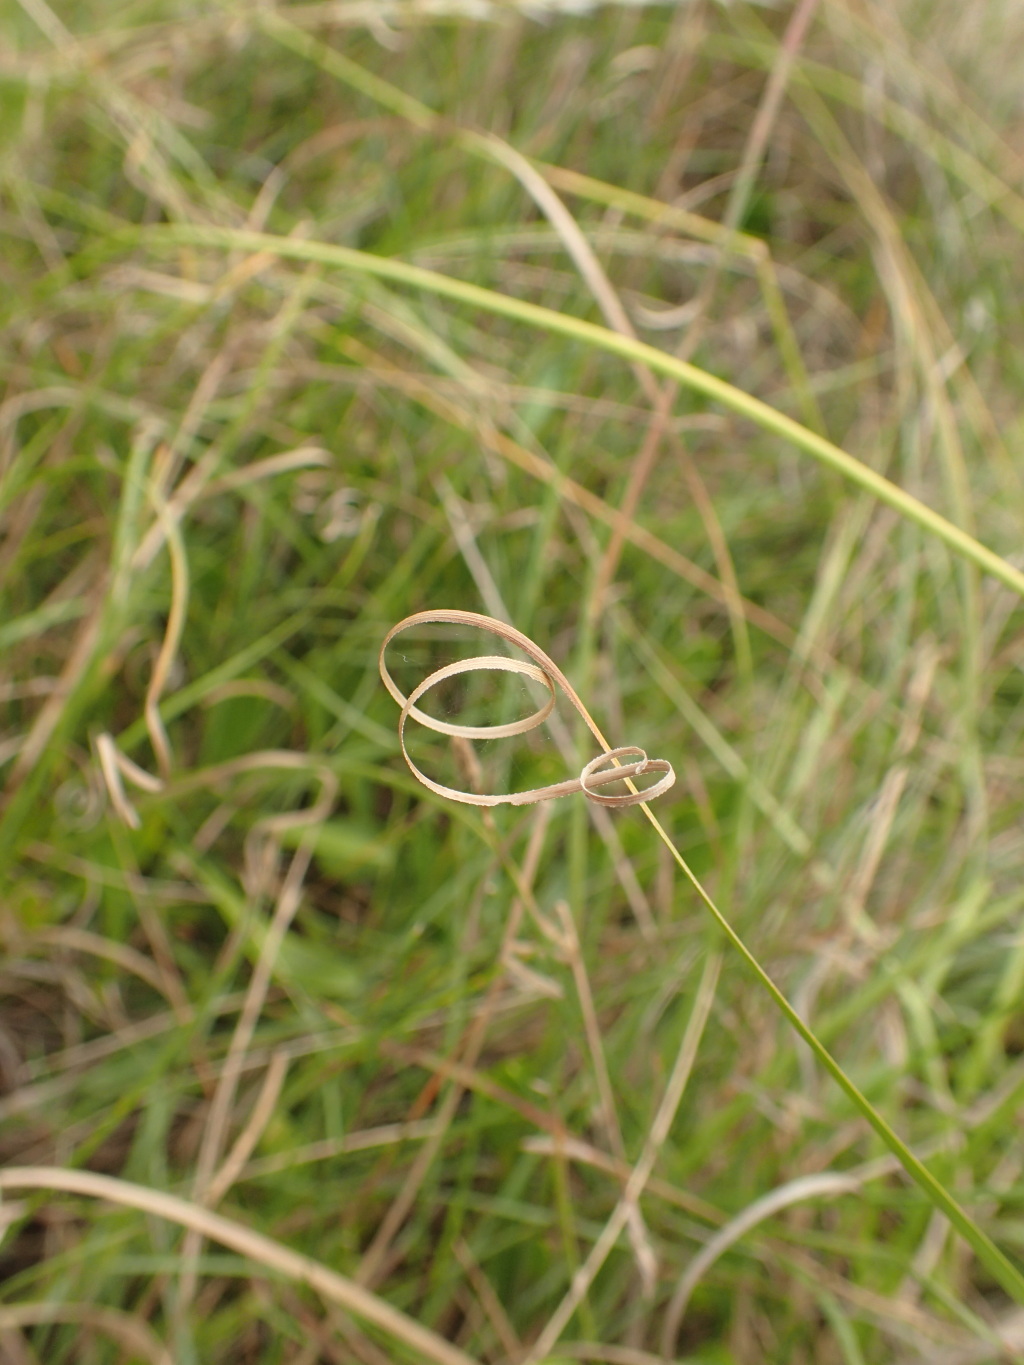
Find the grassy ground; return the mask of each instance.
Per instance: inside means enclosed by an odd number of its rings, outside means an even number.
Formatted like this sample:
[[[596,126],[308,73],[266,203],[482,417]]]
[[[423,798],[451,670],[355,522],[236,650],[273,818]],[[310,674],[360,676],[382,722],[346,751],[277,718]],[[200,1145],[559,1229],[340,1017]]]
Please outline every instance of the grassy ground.
[[[0,1357],[15,1364],[610,1361],[610,1365],[1011,1361],[1024,1353],[1024,965],[1021,812],[1024,460],[1020,283],[1024,202],[1020,5],[940,6],[829,0],[777,10],[705,3],[533,20],[502,4],[484,21],[418,4],[255,6],[20,0],[0,20],[1,775]],[[603,812],[581,798],[485,814],[426,792],[405,768],[376,653],[390,625],[431,606],[504,616],[558,660],[610,739],[672,760],[679,782],[651,809],[729,924],[723,929],[639,809]],[[597,749],[566,706],[553,727],[472,747],[410,730],[413,755],[434,779],[503,792],[569,778]],[[524,715],[533,705],[521,680],[472,674],[437,694],[437,715],[473,724]],[[406,691],[439,663],[500,647],[478,632],[444,627],[396,641],[393,670]],[[812,1030],[803,1041],[730,936],[738,936]],[[837,471],[831,441],[858,463]]]

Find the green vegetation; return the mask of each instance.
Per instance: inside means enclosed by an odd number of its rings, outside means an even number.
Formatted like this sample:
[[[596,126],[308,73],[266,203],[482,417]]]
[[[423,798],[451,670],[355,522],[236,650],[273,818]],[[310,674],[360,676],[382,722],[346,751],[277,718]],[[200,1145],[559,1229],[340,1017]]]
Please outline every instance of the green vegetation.
[[[802,0],[794,6],[605,7],[580,16],[400,0],[259,6],[20,0],[0,17],[0,699],[0,1233],[0,1356],[21,1365],[348,1363],[699,1365],[995,1365],[1024,1354],[1024,912],[1022,816],[1024,427],[1021,405],[1024,150],[1019,137],[1020,7]],[[653,808],[605,811],[582,798],[486,812],[436,797],[407,771],[376,655],[391,626],[427,607],[477,611],[512,622],[558,661],[609,740],[672,761],[679,781]],[[471,745],[409,725],[416,763],[453,787],[510,792],[573,778],[598,748],[565,705],[546,728]],[[506,723],[538,704],[522,676],[467,673],[420,703],[459,724]],[[439,665],[501,647],[471,629],[444,625],[401,636],[388,660],[406,693]]]

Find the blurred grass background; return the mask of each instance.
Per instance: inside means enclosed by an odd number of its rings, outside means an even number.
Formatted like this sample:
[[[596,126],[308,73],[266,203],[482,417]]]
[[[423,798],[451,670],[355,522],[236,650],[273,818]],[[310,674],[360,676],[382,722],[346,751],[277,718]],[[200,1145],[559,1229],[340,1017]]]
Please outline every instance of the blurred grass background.
[[[0,1357],[15,1364],[606,1360],[611,1365],[1015,1361],[1024,1353],[1024,1315],[929,1205],[760,992],[635,810],[598,814],[582,800],[496,813],[493,825],[420,789],[403,766],[376,655],[386,629],[410,612],[441,605],[505,616],[558,659],[612,740],[672,759],[680,779],[657,813],[736,928],[860,1087],[1012,1260],[1024,1258],[1024,964],[1021,808],[1024,617],[1016,595],[771,432],[593,346],[328,262],[202,243],[202,230],[247,230],[389,257],[640,336],[815,429],[1024,569],[1022,6],[840,0],[597,8],[336,0],[291,5],[19,0],[0,19],[0,594],[1,1154],[4,1164],[108,1175],[215,1210],[243,1232],[233,1248],[140,1209],[38,1189],[7,1192],[0,1207]],[[416,759],[441,780],[505,791],[571,776],[593,752],[566,716],[554,733],[457,750],[430,733],[414,736]],[[530,709],[523,688],[474,678],[439,703],[471,724]],[[246,1228],[349,1277],[381,1312],[312,1290]],[[400,684],[480,645],[469,632],[438,630],[396,653]],[[593,1254],[643,1151],[653,1174],[599,1268]],[[667,1132],[655,1122],[664,1089],[690,1048],[693,1068]]]

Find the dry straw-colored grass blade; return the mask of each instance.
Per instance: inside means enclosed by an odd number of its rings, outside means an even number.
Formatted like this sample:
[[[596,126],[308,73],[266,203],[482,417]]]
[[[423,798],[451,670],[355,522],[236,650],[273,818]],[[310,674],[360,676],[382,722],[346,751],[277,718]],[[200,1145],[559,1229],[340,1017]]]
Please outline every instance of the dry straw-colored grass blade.
[[[619,808],[645,803],[669,791],[676,779],[671,763],[662,759],[649,759],[643,750],[635,746],[610,747],[580,697],[554,661],[525,634],[497,619],[480,613],[450,609],[421,611],[404,618],[387,633],[379,654],[379,669],[384,685],[401,708],[398,732],[403,754],[412,773],[426,788],[448,799],[475,806],[528,805],[581,793],[598,805]],[[530,732],[544,722],[554,709],[558,689],[562,690],[605,751],[584,765],[579,777],[517,793],[483,794],[443,785],[426,776],[412,760],[405,741],[405,725],[410,718],[438,733],[467,740],[512,737]],[[435,718],[415,705],[427,692],[444,681],[466,673],[481,671],[507,672],[528,677],[548,689],[548,698],[535,713],[513,722],[483,726],[463,725]],[[387,647],[397,635],[411,628],[429,624],[471,626],[488,632],[521,649],[534,663],[504,656],[479,656],[455,661],[432,672],[406,696],[396,684],[384,660]],[[648,773],[661,773],[661,777],[647,790],[608,795],[594,789],[615,781],[630,780]],[[622,758],[632,758],[632,762],[620,763]]]

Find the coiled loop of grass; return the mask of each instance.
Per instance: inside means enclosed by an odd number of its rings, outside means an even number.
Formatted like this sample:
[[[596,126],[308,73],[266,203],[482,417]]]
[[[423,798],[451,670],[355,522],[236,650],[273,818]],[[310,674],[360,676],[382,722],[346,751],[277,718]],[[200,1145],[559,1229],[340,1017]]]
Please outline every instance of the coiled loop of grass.
[[[530,804],[582,792],[590,799],[617,806],[641,805],[644,814],[724,934],[768,992],[787,1021],[897,1159],[905,1172],[952,1224],[999,1283],[1019,1303],[1024,1305],[1024,1276],[967,1211],[900,1138],[796,1010],[706,890],[647,804],[674,784],[674,772],[667,760],[648,760],[641,750],[630,747],[612,749],[568,680],[549,656],[524,634],[497,619],[478,613],[449,609],[417,612],[403,619],[385,635],[378,661],[383,682],[401,708],[399,732],[403,754],[411,771],[424,786],[439,795],[463,803],[485,807],[507,804]],[[468,792],[433,782],[415,766],[405,746],[404,729],[410,715],[430,729],[459,738],[499,737],[525,733],[540,725],[554,708],[557,686],[562,689],[605,752],[585,765],[579,778],[521,793],[497,795]],[[503,725],[476,727],[436,720],[414,705],[431,688],[451,676],[483,669],[513,672],[533,678],[548,688],[549,698],[533,715]],[[392,678],[383,658],[388,645],[399,633],[422,624],[468,625],[487,631],[518,647],[534,661],[533,665],[501,656],[486,656],[455,662],[434,671],[405,697]],[[591,788],[624,779],[631,790],[620,797],[599,797]],[[662,771],[666,775],[645,792],[636,791],[631,779],[644,771]],[[637,762],[620,765],[617,760],[629,753],[642,755]],[[616,765],[603,771],[601,765],[609,762]]]
[[[388,631],[379,654],[379,669],[384,685],[401,708],[398,731],[403,755],[413,775],[428,789],[448,799],[480,807],[533,804],[582,792],[592,803],[617,808],[645,803],[667,792],[675,783],[675,772],[667,760],[650,758],[637,746],[610,747],[570,682],[550,657],[523,633],[491,616],[448,608],[413,613]],[[451,787],[428,778],[415,764],[407,749],[404,729],[409,718],[436,732],[467,740],[509,737],[527,733],[546,721],[554,707],[560,687],[605,751],[586,764],[577,778],[516,793],[484,794]],[[434,718],[414,704],[439,683],[464,673],[481,671],[510,672],[528,677],[546,687],[550,696],[533,714],[511,723],[481,726],[463,725]],[[385,662],[386,647],[399,633],[422,624],[468,625],[490,632],[522,650],[534,663],[504,656],[481,656],[455,661],[432,672],[405,697],[394,681]],[[632,789],[622,794],[602,794],[594,788],[625,779]],[[634,789],[631,780],[647,773],[664,774],[644,792]],[[620,759],[635,755],[634,761],[621,764]]]

